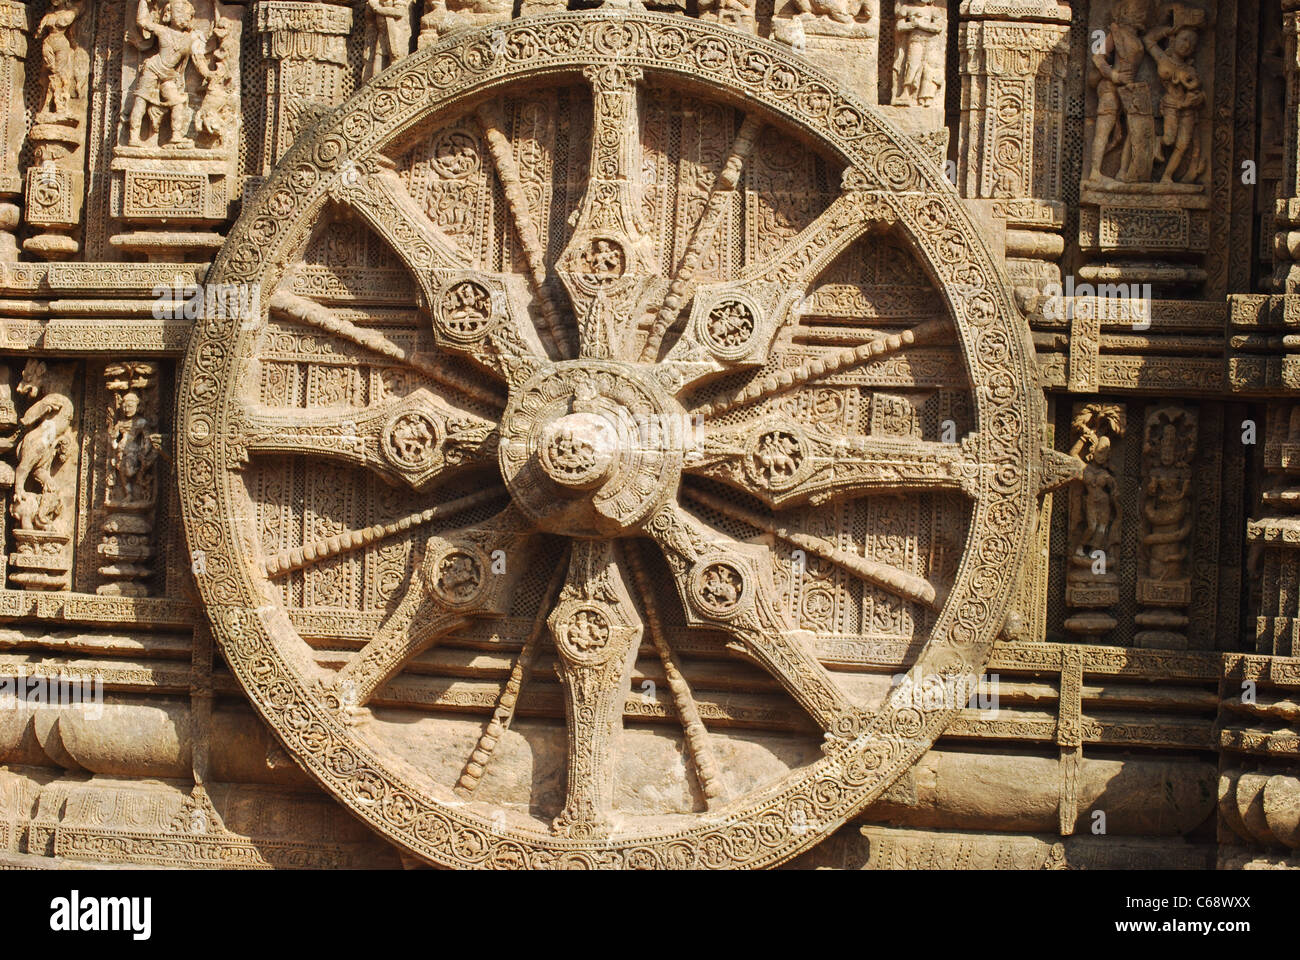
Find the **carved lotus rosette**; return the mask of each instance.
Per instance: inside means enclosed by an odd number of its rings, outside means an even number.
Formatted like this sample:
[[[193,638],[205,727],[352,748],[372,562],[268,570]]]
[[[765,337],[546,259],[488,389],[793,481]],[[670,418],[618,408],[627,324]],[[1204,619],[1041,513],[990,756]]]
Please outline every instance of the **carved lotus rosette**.
[[[910,140],[819,72],[776,45],[713,24],[654,14],[586,12],[531,18],[454,35],[398,62],[298,140],[245,209],[213,266],[208,282],[253,285],[260,294],[261,323],[210,315],[197,324],[186,361],[181,396],[180,474],[186,530],[206,611],[233,672],[299,763],[361,819],[420,857],[444,865],[484,867],[757,867],[778,864],[814,843],[872,801],[931,745],[956,710],[949,704],[919,710],[902,686],[870,712],[847,700],[813,654],[806,632],[790,628],[774,599],[773,548],[717,537],[680,502],[680,473],[689,469],[688,442],[679,427],[653,451],[619,441],[608,465],[586,452],[607,442],[584,421],[551,425],[587,411],[680,419],[687,397],[712,377],[754,369],[753,338],[775,337],[796,293],[769,303],[737,296],[738,310],[690,324],[656,361],[618,355],[629,313],[621,282],[598,282],[628,265],[640,237],[621,187],[608,201],[605,218],[580,213],[573,236],[615,241],[592,257],[570,292],[578,317],[543,303],[560,285],[536,286],[531,302],[491,275],[480,278],[442,234],[411,218],[378,156],[389,144],[455,104],[537,82],[594,83],[599,104],[606,73],[661,83],[736,105],[777,127],[796,131],[852,171],[831,215],[791,241],[761,278],[801,290],[840,252],[879,222],[897,231],[940,292],[970,381],[976,431],[962,446],[962,473],[973,474],[964,553],[940,600],[925,647],[908,673],[915,678],[979,673],[1003,618],[1032,529],[1044,413],[1027,327],[1011,305],[1006,281],[945,177]],[[406,263],[444,334],[506,383],[498,461],[512,505],[496,516],[432,538],[402,600],[354,663],[364,698],[401,670],[407,654],[475,616],[500,616],[510,584],[493,582],[494,554],[530,551],[540,529],[573,539],[567,590],[592,588],[593,536],[654,543],[676,579],[687,622],[720,630],[772,675],[827,734],[822,757],[702,815],[637,818],[591,832],[608,810],[575,829],[559,829],[602,792],[584,783],[555,824],[465,801],[361,733],[341,709],[340,682],[318,666],[268,582],[269,563],[248,518],[236,438],[216,425],[245,422],[244,372],[255,360],[269,311],[282,310],[435,377],[443,375],[391,341],[323,318],[278,291],[330,203],[350,204]],[[556,639],[575,653],[564,679],[574,729],[593,731],[571,749],[570,774],[606,763],[610,689],[583,690],[595,675],[579,662],[623,635],[609,613],[655,626],[647,598],[642,618],[621,587],[570,604]],[[933,323],[772,374],[755,371],[756,396],[818,381],[844,365],[866,363],[936,335]],[[424,446],[445,444],[445,431],[391,419],[381,435],[392,459],[421,459]],[[366,545],[389,534],[381,523],[289,551],[286,567]],[[538,524],[540,495],[563,489],[583,520]],[[598,144],[611,164],[590,187],[624,179],[622,144]],[[636,582],[632,550],[619,546],[611,555],[615,582]],[[452,511],[454,503],[435,503],[402,530]],[[859,563],[863,575],[901,590],[909,584]],[[767,466],[797,486],[800,472],[777,457]],[[744,404],[746,387],[735,398],[692,408],[720,411]],[[576,339],[546,326],[553,315],[579,331]],[[793,428],[781,446],[790,457],[802,440]],[[535,451],[559,437],[549,465]],[[700,295],[716,305],[725,282]],[[557,474],[572,469],[580,479],[565,487]],[[752,464],[732,474],[754,480]],[[479,287],[451,293],[462,279]]]

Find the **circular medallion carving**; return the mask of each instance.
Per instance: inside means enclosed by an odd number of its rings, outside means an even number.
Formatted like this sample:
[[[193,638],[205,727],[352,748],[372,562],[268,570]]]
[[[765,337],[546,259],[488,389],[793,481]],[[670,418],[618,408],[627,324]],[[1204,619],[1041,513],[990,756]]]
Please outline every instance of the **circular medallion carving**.
[[[723,561],[713,561],[701,564],[691,578],[694,599],[706,612],[722,617],[730,617],[739,612],[748,598],[744,574],[738,565]]]
[[[439,292],[434,308],[434,318],[440,332],[450,339],[467,343],[481,338],[492,325],[493,317],[493,301],[491,293],[483,284],[470,280],[461,279],[448,284]]]
[[[405,412],[396,417],[386,425],[383,435],[383,449],[386,456],[395,464],[406,467],[417,468],[427,466],[435,457],[439,440],[438,428],[432,418],[424,414],[415,412]]]
[[[753,306],[743,299],[735,298],[720,301],[710,308],[702,323],[702,333],[705,344],[716,355],[723,358],[732,358],[742,356],[751,348],[757,327],[756,312]]]

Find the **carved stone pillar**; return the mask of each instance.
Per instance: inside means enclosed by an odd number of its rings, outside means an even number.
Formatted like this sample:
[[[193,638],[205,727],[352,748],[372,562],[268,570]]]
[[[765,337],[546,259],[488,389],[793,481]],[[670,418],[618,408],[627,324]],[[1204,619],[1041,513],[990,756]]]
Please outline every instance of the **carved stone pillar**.
[[[347,7],[299,0],[264,0],[257,4],[257,28],[262,37],[262,54],[265,60],[266,111],[260,174],[267,174],[292,143],[300,128],[304,108],[311,104],[338,105],[350,91],[347,55],[347,39],[353,28],[353,10]]]
[[[1255,617],[1255,644],[1259,654],[1286,656],[1300,655],[1297,632],[1300,621],[1296,590],[1300,583],[1300,532],[1300,406],[1293,401],[1300,392],[1300,358],[1295,351],[1293,334],[1300,320],[1300,164],[1300,0],[1282,0],[1280,40],[1271,46],[1284,90],[1284,113],[1277,125],[1281,134],[1280,174],[1274,218],[1272,294],[1240,294],[1230,298],[1227,380],[1233,392],[1269,398],[1258,427],[1263,456],[1260,501],[1256,515],[1246,526],[1250,547],[1250,580],[1256,585],[1251,607]],[[1278,29],[1265,24],[1261,35],[1266,38]]]
[[[37,59],[41,64],[40,102],[28,135],[33,147],[33,161],[26,172],[25,216],[28,223],[39,231],[24,242],[25,251],[47,259],[64,259],[77,254],[81,243],[74,234],[79,230],[85,190],[85,152],[90,70],[89,43],[93,35],[95,6],[82,0],[62,0],[52,3],[36,27],[41,51]]]
[[[1019,16],[1008,20],[1006,6],[997,4],[998,19],[985,19],[983,0],[963,3],[959,39],[962,93],[962,108],[957,176],[964,197],[992,200],[992,214],[1006,226],[1007,268],[1016,286],[1020,308],[1032,313],[1044,289],[1061,281],[1058,262],[1065,246],[1061,235],[1066,207],[1062,199],[1069,8],[1051,3],[1012,5]]]
[[[28,49],[27,33],[29,21],[27,7],[15,0],[0,0],[0,155],[0,262],[17,260],[16,230],[21,213],[15,201],[22,190],[22,177],[18,162],[20,150],[25,131],[23,94],[24,86],[24,63]]]
[[[1300,0],[1283,0],[1282,49],[1281,63],[1285,100],[1282,153],[1282,175],[1274,220],[1276,231],[1274,246],[1274,289],[1280,293],[1300,293],[1300,229]]]

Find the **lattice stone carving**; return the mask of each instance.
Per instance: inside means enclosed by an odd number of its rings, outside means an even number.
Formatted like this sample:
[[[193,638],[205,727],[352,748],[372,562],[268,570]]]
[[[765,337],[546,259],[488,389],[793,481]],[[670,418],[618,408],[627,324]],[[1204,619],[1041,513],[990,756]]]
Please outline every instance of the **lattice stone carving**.
[[[773,45],[719,23],[639,12],[601,10],[549,15],[452,33],[424,45],[296,140],[232,231],[207,280],[254,287],[258,313],[198,322],[182,376],[178,464],[186,531],[206,612],[232,671],[298,762],[362,819],[422,859],[457,866],[730,867],[780,864],[864,808],[929,748],[958,705],[912,694],[930,680],[962,685],[982,669],[1034,530],[1034,497],[1060,463],[1042,458],[1044,411],[1028,335],[985,244],[939,168],[871,108],[840,94],[835,81]],[[417,290],[420,326],[324,304],[295,289],[312,236],[332,216],[365,225],[392,248]],[[732,197],[762,127],[810,152],[802,161],[827,173],[828,201],[753,255],[709,256],[741,207]],[[674,256],[657,249],[668,204],[655,207],[643,121],[679,95],[743,107],[687,218],[670,221]],[[887,238],[912,255],[936,288],[933,311],[828,331],[804,315],[805,297],[832,264],[853,264]],[[744,731],[710,722],[723,710],[693,692],[691,656],[704,650],[745,661],[782,705],[765,716],[809,740],[778,774],[736,776]],[[450,121],[460,137],[437,157],[454,174],[465,163],[493,178],[514,246],[465,247],[484,211],[435,223],[410,167],[392,160]],[[826,641],[859,623],[870,590],[878,622],[916,631],[918,653],[903,684],[875,700],[827,665]],[[419,664],[466,639],[504,660],[485,703],[469,691],[411,723],[392,723],[392,708],[424,695]],[[549,809],[502,788],[503,766],[545,756],[547,713],[532,696],[553,663],[561,682],[563,799]],[[643,732],[625,720],[655,698],[631,687],[642,649],[653,659],[682,730],[682,763],[646,772],[625,751]],[[565,130],[590,131],[590,149],[546,167],[534,154],[554,133],[518,124],[518,102],[549,91],[590,114]],[[945,409],[969,411],[946,443],[930,418],[885,416],[880,435],[858,410],[870,394],[914,390],[922,379],[946,390]],[[376,630],[327,651],[310,640],[341,630],[347,596],[370,595],[372,575],[387,583]],[[383,514],[354,507],[346,472],[386,480]],[[912,533],[934,526],[932,554],[957,554],[922,566]],[[699,805],[666,803],[658,784],[672,782]],[[865,532],[830,532],[830,518],[852,516]],[[299,521],[288,510],[299,498],[316,506]],[[835,622],[823,629],[803,625],[826,609]]]

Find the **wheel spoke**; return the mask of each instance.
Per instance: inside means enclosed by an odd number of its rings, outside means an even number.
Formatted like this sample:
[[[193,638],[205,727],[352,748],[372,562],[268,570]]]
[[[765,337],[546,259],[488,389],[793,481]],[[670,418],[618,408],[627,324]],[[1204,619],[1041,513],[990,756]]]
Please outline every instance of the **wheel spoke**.
[[[718,418],[736,409],[789,393],[815,381],[864,363],[875,361],[913,345],[942,341],[951,336],[952,328],[948,320],[928,320],[898,333],[878,336],[857,347],[849,347],[827,355],[811,359],[794,369],[781,369],[755,379],[742,389],[734,393],[697,406],[690,412],[704,418]]]
[[[429,289],[430,271],[436,269],[464,270],[472,266],[469,257],[435,225],[416,199],[412,197],[389,159],[375,154],[364,166],[353,164],[345,168],[330,189],[330,197],[358,215],[385,240],[427,294],[433,292]]]
[[[649,634],[660,658],[679,721],[682,727],[696,780],[709,808],[715,808],[725,801],[725,793],[718,765],[708,733],[689,685],[671,648],[659,617],[652,585],[634,551],[627,551],[627,556],[644,612]]]
[[[455,791],[462,796],[470,796],[482,779],[499,743],[513,720],[519,697],[525,684],[533,669],[542,635],[546,628],[547,617],[562,581],[561,566],[538,605],[532,628],[499,695],[492,715],[477,743],[458,780]]]
[[[430,537],[412,573],[404,597],[376,635],[337,675],[336,685],[346,705],[361,707],[414,657],[474,617],[502,616],[509,610],[511,588],[519,570],[526,569],[528,537],[519,512],[511,506],[486,523]]]
[[[584,72],[592,87],[594,113],[589,184],[579,208],[573,235],[558,260],[557,271],[569,294],[578,324],[580,355],[585,358],[635,357],[637,325],[647,296],[657,278],[656,260],[640,227],[638,168],[639,134],[637,102],[640,68],[614,64],[588,67]]]
[[[669,285],[666,297],[654,320],[641,354],[641,362],[652,362],[657,358],[663,338],[678,318],[682,308],[690,298],[695,288],[695,276],[713,243],[724,214],[732,202],[744,165],[764,125],[755,115],[747,115],[738,131],[721,170],[713,183],[703,211],[694,227],[682,258]]]
[[[727,645],[771,674],[828,735],[828,740],[852,737],[860,730],[867,716],[852,703],[814,654],[810,633],[791,626],[778,605],[773,584],[771,551],[764,546],[742,543],[709,526],[674,503],[657,513],[645,530],[658,543],[673,572],[690,625],[720,629],[734,639]]]
[[[452,471],[495,464],[498,435],[495,423],[448,407],[422,387],[401,400],[364,408],[333,408],[314,410],[253,405],[244,407],[232,421],[231,446],[241,460],[258,453],[287,454],[312,454],[372,470],[391,481],[399,481],[422,491]]]
[[[972,453],[977,439],[972,435],[961,444],[924,441],[906,437],[828,437],[808,432],[785,418],[767,418],[735,428],[712,428],[705,434],[701,458],[687,465],[688,472],[708,476],[749,493],[774,509],[810,502],[819,503],[832,499],[849,499],[869,493],[913,493],[934,490],[958,490],[978,497],[982,471]]]
[[[491,487],[408,515],[395,521],[379,523],[344,534],[335,535],[276,552],[264,557],[263,568],[266,577],[273,578],[346,553],[352,552],[466,510],[476,508],[505,495],[506,491],[500,487]]]
[[[852,244],[867,233],[891,228],[899,219],[891,204],[884,198],[860,189],[846,189],[811,223],[788,241],[772,258],[746,268],[737,279],[697,286],[691,312],[682,334],[664,359],[678,368],[686,386],[725,372],[765,364],[779,330],[797,310],[809,284]]]
[[[580,540],[573,543],[566,581],[548,624],[559,657],[560,677],[564,689],[568,739],[566,798],[564,809],[551,825],[557,835],[583,839],[608,835],[613,829],[614,758],[613,743],[621,724],[633,666],[644,627],[623,582],[613,541]]]
[[[337,316],[330,310],[313,301],[281,289],[272,294],[269,305],[271,315],[288,321],[312,326],[358,345],[376,354],[396,361],[482,405],[498,408],[503,404],[502,398],[490,390],[486,390],[470,379],[459,375],[448,369],[447,365],[407,350],[381,334],[367,330]]]
[[[525,306],[526,296],[517,277],[480,271],[432,271],[430,313],[435,340],[442,350],[461,355],[510,384],[520,384],[548,359],[538,331],[529,318]]]
[[[859,578],[883,588],[904,599],[932,607],[936,605],[937,589],[927,579],[892,566],[841,549],[823,538],[792,531],[782,525],[772,522],[731,502],[698,490],[689,489],[686,494],[696,502],[771,535],[808,554],[824,560]]]
[[[511,143],[506,133],[506,122],[499,105],[493,101],[480,105],[476,112],[509,208],[515,233],[526,259],[529,280],[542,316],[541,333],[549,348],[559,357],[572,348],[561,326],[561,316],[547,285],[547,271],[540,229],[530,207]]]

